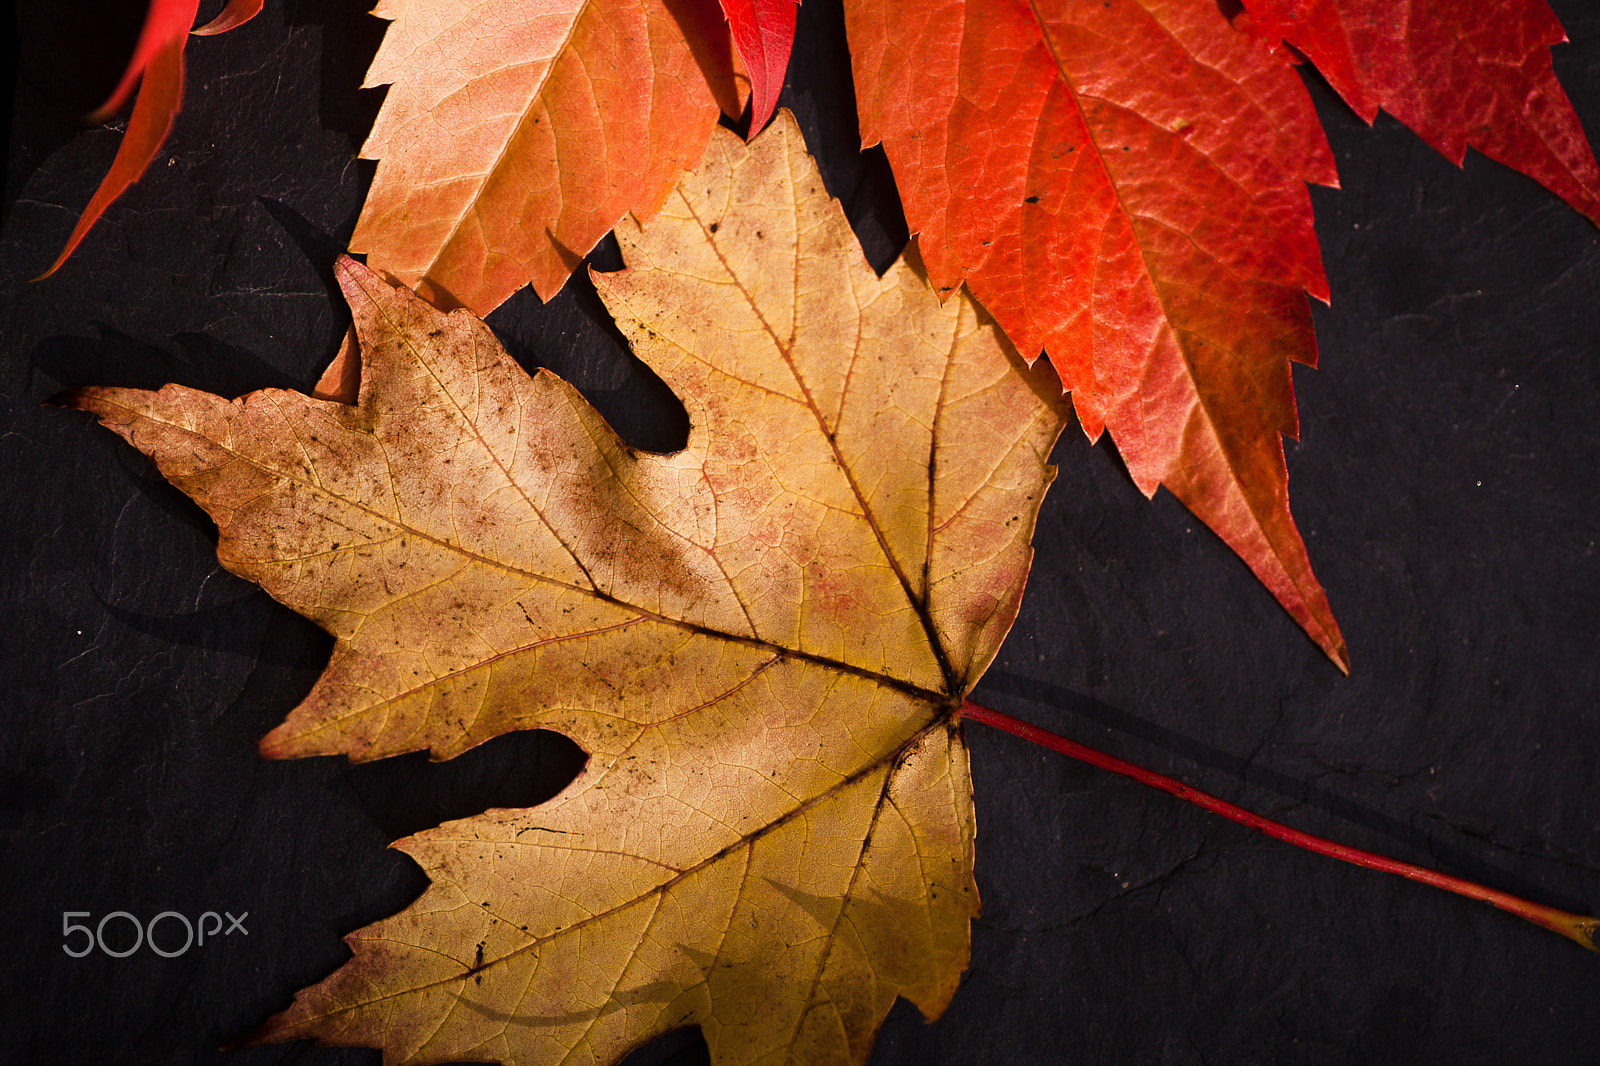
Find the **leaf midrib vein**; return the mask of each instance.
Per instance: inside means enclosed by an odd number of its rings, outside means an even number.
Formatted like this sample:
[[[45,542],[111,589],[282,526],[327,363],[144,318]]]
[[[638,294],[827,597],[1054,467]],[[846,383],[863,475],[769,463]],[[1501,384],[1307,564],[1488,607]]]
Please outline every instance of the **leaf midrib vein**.
[[[733,633],[648,610],[594,587],[576,585],[471,551],[463,546],[450,543],[364,505],[337,495],[304,479],[267,467],[219,441],[208,441],[235,459],[280,480],[294,483],[383,522],[419,539],[478,563],[528,580],[590,597],[637,614],[643,618],[706,637],[770,650],[786,657],[812,663],[878,683],[917,698],[938,703],[949,698],[947,694],[934,691],[912,682],[840,660],[785,646],[760,637]],[[104,402],[128,412],[132,416],[194,436],[202,436],[194,429],[128,406],[106,397]],[[364,543],[339,551],[354,551],[367,547]]]
[[[588,13],[595,0],[582,0],[558,45],[552,49],[544,72],[531,92],[511,131],[480,180],[474,183],[474,191],[453,223],[447,236],[439,242],[437,252],[431,256],[423,276],[429,276],[438,266],[457,239],[468,217],[475,215],[493,178],[505,163],[513,144],[526,126],[530,115],[538,105],[560,58],[572,43],[578,25]]]
[[[919,596],[889,544],[867,498],[839,447],[836,432],[830,430],[820,407],[794,361],[790,346],[784,343],[755,298],[726,259],[709,229],[679,185],[674,191],[689,215],[707,236],[707,244],[769,337],[802,394],[805,408],[810,412],[840,471],[861,509],[863,519],[877,541],[880,552],[899,582],[908,604],[917,616],[948,689],[953,692],[958,690],[959,679],[928,610],[926,595]],[[797,300],[800,288],[798,274],[801,253],[797,247],[794,257],[792,290]],[[792,198],[795,232],[801,233],[798,198]],[[794,309],[797,320],[799,307]]]
[[[891,803],[890,794],[902,760],[910,748],[909,744],[896,751],[895,763],[886,774],[852,868],[849,882],[840,898],[840,905],[826,934],[826,947],[820,952],[810,988],[804,1001],[805,1006],[795,1018],[795,1023],[787,1045],[792,1050],[811,1007],[815,1004],[817,992],[832,956],[832,949],[837,942],[839,926],[845,919],[858,881],[864,869],[873,838],[886,803]],[[926,735],[928,730],[918,736]]]

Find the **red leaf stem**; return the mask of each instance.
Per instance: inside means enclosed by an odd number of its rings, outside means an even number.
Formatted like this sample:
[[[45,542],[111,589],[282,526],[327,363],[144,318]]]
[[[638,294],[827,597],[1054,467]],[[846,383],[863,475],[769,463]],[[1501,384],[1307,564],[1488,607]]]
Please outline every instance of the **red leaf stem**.
[[[1533,902],[1462,879],[1335,842],[1284,825],[1217,798],[1174,779],[1088,747],[1005,714],[967,701],[959,711],[963,718],[979,722],[1099,768],[1134,779],[1235,822],[1311,852],[1399,876],[1489,904],[1566,937],[1591,950],[1597,950],[1594,934],[1600,926],[1600,919],[1578,915]]]

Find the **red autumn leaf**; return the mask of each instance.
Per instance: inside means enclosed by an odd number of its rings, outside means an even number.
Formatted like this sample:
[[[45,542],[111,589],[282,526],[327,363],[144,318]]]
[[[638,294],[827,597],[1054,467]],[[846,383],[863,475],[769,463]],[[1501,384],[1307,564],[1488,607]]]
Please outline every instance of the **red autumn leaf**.
[[[751,136],[763,128],[772,114],[782,87],[795,35],[797,3],[793,0],[719,0],[728,21],[735,46],[751,80]]]
[[[1544,0],[1509,0],[1493,5],[1461,0],[1245,0],[1252,22],[1270,40],[1285,40],[1312,61],[1331,85],[1362,118],[1370,123],[1381,106],[1458,166],[1468,146],[1541,182],[1590,219],[1600,222],[1600,173],[1575,113],[1555,78],[1548,47],[1568,39]]]
[[[104,122],[123,105],[137,83],[140,88],[124,136],[111,166],[54,262],[37,280],[50,276],[62,265],[105,210],[141,176],[167,139],[181,106],[184,80],[183,50],[198,9],[198,0],[152,0],[144,25],[127,68],[108,100],[90,118]],[[206,35],[224,32],[249,20],[262,9],[262,0],[231,0],[219,17],[194,33]]]
[[[198,7],[198,0],[153,0],[130,62],[112,95],[91,117],[102,122],[123,105],[136,82],[141,86],[129,122],[112,164],[54,262],[35,281],[55,273],[110,204],[141,175],[166,140],[181,104],[183,81],[183,48]]]
[[[883,141],[932,280],[946,294],[964,282],[1029,358],[1048,351],[1091,439],[1108,427],[1135,481],[1148,495],[1163,483],[1237,552],[1341,669],[1347,666],[1344,643],[1289,514],[1281,435],[1298,429],[1288,361],[1315,362],[1315,346],[1305,293],[1327,298],[1305,182],[1336,184],[1332,159],[1303,87],[1288,64],[1256,37],[1232,29],[1212,0],[952,0],[851,0],[846,9],[864,143]]]
[[[106,102],[90,116],[95,121],[105,121],[125,103],[133,88],[155,61],[159,52],[177,41],[180,53],[183,41],[194,21],[198,7],[198,0],[151,0],[145,22],[131,58],[118,84]]]

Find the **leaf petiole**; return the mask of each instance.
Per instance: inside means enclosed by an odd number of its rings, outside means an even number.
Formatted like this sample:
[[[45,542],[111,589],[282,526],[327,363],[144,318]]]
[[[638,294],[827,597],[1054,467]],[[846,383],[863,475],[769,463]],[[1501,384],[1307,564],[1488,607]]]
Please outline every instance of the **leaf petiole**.
[[[1487,903],[1568,938],[1591,950],[1598,950],[1595,938],[1600,919],[1574,914],[1485,887],[1480,884],[1341,844],[1295,829],[1215,797],[1176,780],[1070,740],[990,708],[966,701],[958,712],[963,718],[984,724],[1096,767],[1127,777],[1170,794],[1230,820],[1306,850],[1371,869],[1389,873]]]

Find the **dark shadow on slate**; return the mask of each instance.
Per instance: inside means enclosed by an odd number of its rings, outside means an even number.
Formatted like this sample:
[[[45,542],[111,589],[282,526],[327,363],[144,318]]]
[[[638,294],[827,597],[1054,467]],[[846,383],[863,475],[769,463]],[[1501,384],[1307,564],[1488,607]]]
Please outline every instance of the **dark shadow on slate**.
[[[249,656],[266,665],[319,672],[326,666],[334,638],[315,625],[290,612],[290,617],[308,628],[319,639],[287,643],[263,640],[271,612],[288,611],[252,585],[252,591],[225,604],[180,614],[163,616],[127,610],[101,600],[101,609],[130,629],[175,645]]]
[[[1478,856],[1339,794],[1275,770],[1261,767],[1239,756],[1161,726],[1064,687],[991,668],[973,692],[974,702],[982,703],[986,693],[998,693],[1046,706],[1138,739],[1157,748],[1256,787],[1370,830],[1419,854],[1429,855],[1452,873],[1529,898],[1548,899],[1552,891],[1546,886],[1533,884]],[[1581,899],[1552,900],[1554,905],[1581,913],[1586,909]]]
[[[0,35],[0,79],[5,79],[1,84],[11,87],[11,92],[7,94],[4,114],[0,116],[0,138],[6,147],[0,150],[6,154],[0,160],[0,182],[4,182],[4,176],[9,170],[13,115],[20,58],[20,38],[14,31]],[[8,23],[3,24],[7,30],[14,30],[16,22],[14,14]],[[14,4],[6,10],[14,12]]]
[[[143,21],[144,5],[120,0],[55,0],[49,3],[14,3],[6,6],[17,36],[5,47],[9,53],[3,71],[8,95],[7,117],[26,131],[13,141],[7,128],[7,153],[15,142],[27,146],[16,158],[6,157],[6,206],[38,165],[90,126],[85,116],[104,103],[115,86],[130,56]],[[15,108],[17,98],[26,102],[25,108]]]
[[[880,274],[893,264],[910,238],[889,162],[880,146],[862,151],[853,81],[845,38],[841,0],[807,0],[798,9],[795,43],[786,84],[778,103],[794,112],[829,193],[839,200],[869,262]]]
[[[199,505],[160,476],[153,460],[141,453],[125,447],[111,449],[111,456],[144,499],[162,513],[203,535],[214,546],[218,543],[219,537],[215,524]],[[92,422],[93,416],[85,412],[64,412],[67,417],[84,419],[86,423]]]
[[[618,1066],[709,1066],[710,1062],[708,1048],[698,1027],[691,1027],[663,1035],[634,1050],[620,1062]]]
[[[54,384],[47,393],[54,393],[69,388],[99,385],[153,390],[174,382],[231,399],[262,387],[293,388],[296,383],[283,371],[251,353],[199,333],[178,333],[171,339],[177,350],[149,343],[122,332],[107,323],[92,323],[98,337],[59,335],[41,340],[30,353],[30,384],[41,375]]]
[[[8,820],[17,819],[23,816],[43,812],[60,796],[61,789],[54,781],[30,768],[13,765],[0,770],[0,831],[5,830]]]
[[[127,64],[143,23],[145,5],[121,0],[53,0],[49,3],[23,3],[15,5],[14,14],[20,39],[28,44],[20,50],[18,72],[21,80],[68,114],[83,116],[105,103]]]
[[[723,128],[738,135],[741,139],[748,140],[748,126],[753,115],[748,107],[738,118],[731,118],[725,113],[719,115],[718,125]],[[780,94],[780,107],[782,106]]]
[[[345,768],[349,785],[373,821],[389,836],[396,839],[454,820],[473,816],[492,808],[529,808],[553,798],[579,774],[588,756],[568,738],[547,730],[521,730],[496,737],[450,760],[432,763],[423,751]]]
[[[288,26],[315,25],[322,27],[319,118],[324,129],[344,134],[349,139],[352,152],[358,151],[369,134],[388,87],[365,89],[361,85],[390,23],[370,15],[371,0],[294,0],[285,6],[284,20]],[[370,182],[370,164],[364,180]]]
[[[632,449],[666,454],[685,447],[690,427],[687,412],[668,386],[632,352],[598,295],[587,271],[608,273],[625,267],[615,238],[608,234],[586,258],[555,297],[543,304],[530,287],[522,288],[485,319],[514,359],[531,373],[540,368],[549,369],[576,387]]]
[[[346,239],[333,236],[312,223],[296,210],[280,201],[258,196],[256,201],[300,249],[326,290],[332,321],[332,328],[328,343],[328,351],[338,351],[351,324],[349,306],[335,276],[335,263],[345,252]],[[309,393],[326,367],[326,361],[317,361],[314,377],[296,384],[296,390]]]
[[[285,714],[307,695],[328,664],[334,643],[334,637],[309,619],[270,599],[265,592],[240,580],[241,584],[266,601],[268,607],[251,676],[229,711],[249,707],[252,715],[267,714],[254,729],[260,736],[281,722]]]
[[[334,272],[334,264],[345,251],[345,242],[322,230],[293,208],[279,201],[262,196],[256,200],[267,213],[290,237],[301,250],[323,283],[334,306],[342,308],[345,303]]]

